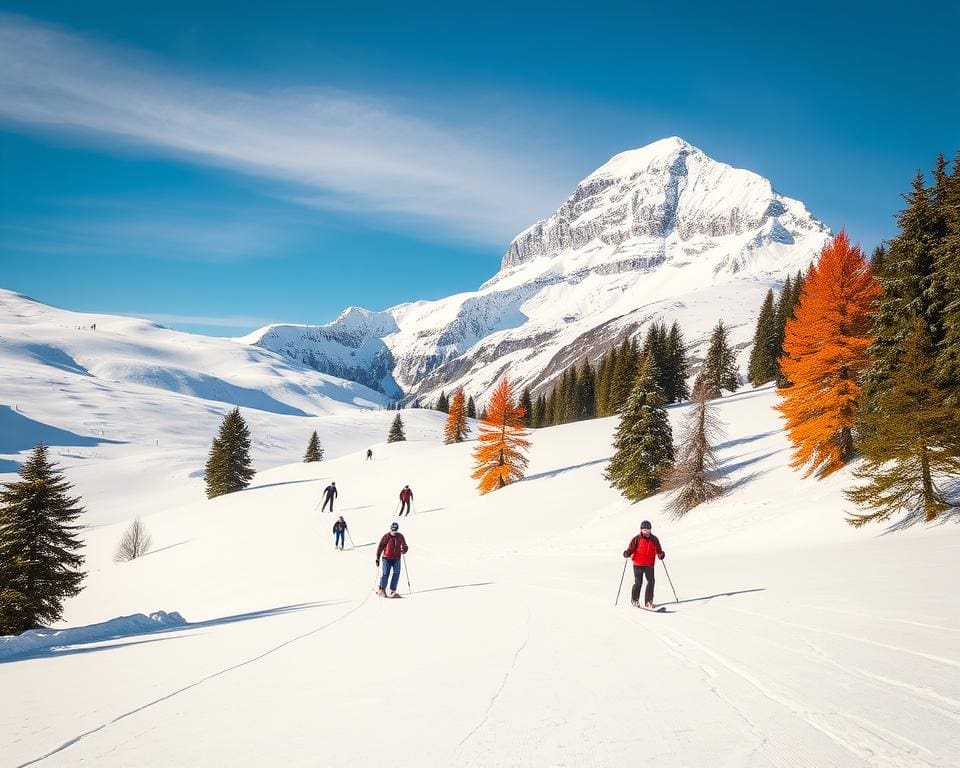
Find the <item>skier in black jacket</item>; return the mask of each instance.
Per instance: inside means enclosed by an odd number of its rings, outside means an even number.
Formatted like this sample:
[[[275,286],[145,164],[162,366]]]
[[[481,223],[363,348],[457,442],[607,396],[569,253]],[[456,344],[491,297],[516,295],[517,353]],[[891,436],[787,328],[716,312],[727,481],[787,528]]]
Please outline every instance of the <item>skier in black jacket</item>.
[[[338,493],[335,483],[334,481],[324,489],[324,501],[320,512],[325,512],[328,504],[329,504],[331,513],[334,513],[334,500]]]

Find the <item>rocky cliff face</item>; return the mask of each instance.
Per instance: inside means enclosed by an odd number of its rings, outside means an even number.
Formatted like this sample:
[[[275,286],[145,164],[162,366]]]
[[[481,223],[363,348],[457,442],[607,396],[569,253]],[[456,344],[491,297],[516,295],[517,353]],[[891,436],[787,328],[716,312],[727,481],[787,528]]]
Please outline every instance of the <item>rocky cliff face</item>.
[[[554,214],[519,234],[507,248],[499,271],[477,291],[434,301],[400,305],[380,314],[352,308],[326,326],[272,326],[247,339],[320,370],[370,385],[394,397],[401,388],[406,397],[427,400],[460,384],[481,399],[504,371],[523,385],[548,389],[556,372],[573,359],[597,357],[616,338],[643,331],[643,326],[654,319],[678,320],[685,329],[694,355],[719,317],[733,328],[733,340],[745,346],[763,293],[809,263],[830,234],[798,201],[778,195],[765,178],[715,161],[680,138],[670,138],[617,155],[586,178]]]

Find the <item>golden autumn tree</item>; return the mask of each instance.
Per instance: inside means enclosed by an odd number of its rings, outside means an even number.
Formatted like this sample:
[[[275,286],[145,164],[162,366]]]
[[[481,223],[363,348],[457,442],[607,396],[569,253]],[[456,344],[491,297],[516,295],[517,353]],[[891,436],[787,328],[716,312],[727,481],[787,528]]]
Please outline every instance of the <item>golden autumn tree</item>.
[[[852,458],[854,451],[853,433],[858,399],[861,391],[860,376],[868,361],[867,350],[872,340],[870,331],[872,307],[882,292],[861,249],[851,245],[845,232],[841,231],[832,241],[825,245],[816,264],[810,267],[794,317],[787,321],[781,366],[785,378],[793,383],[792,387],[779,390],[784,399],[778,407],[786,419],[788,434],[794,445],[792,467],[807,467],[806,477],[816,471],[821,478],[831,474]]]
[[[445,426],[444,439],[445,444],[459,443],[464,441],[467,435],[467,421],[465,400],[462,388],[458,388],[453,394],[449,401],[448,414]]]
[[[482,495],[523,478],[528,461],[524,453],[530,446],[523,420],[525,409],[514,402],[510,381],[504,376],[496,388],[485,410],[485,415],[479,426],[478,445],[474,452],[475,469],[471,476],[479,481],[478,486]]]

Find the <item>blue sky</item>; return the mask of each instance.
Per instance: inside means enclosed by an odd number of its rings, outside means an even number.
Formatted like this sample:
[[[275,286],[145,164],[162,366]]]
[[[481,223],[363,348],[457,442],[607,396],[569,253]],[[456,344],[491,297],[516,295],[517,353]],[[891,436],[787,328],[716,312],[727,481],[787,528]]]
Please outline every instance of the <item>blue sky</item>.
[[[147,315],[177,328],[222,334],[243,333],[268,322],[327,322],[349,304],[376,308],[475,288],[494,273],[511,236],[556,208],[582,178],[616,152],[679,134],[718,160],[759,172],[833,228],[843,227],[868,248],[895,232],[893,217],[914,173],[960,145],[960,70],[949,41],[960,20],[955,4],[773,3],[573,3],[404,3],[52,2],[0,2],[0,285],[67,308]]]

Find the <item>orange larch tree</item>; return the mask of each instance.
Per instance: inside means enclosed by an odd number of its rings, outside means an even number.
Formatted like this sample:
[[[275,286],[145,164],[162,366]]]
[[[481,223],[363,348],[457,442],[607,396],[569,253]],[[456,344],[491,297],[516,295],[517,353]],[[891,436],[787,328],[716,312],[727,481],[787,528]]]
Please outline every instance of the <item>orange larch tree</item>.
[[[462,388],[458,388],[453,394],[449,402],[447,419],[445,426],[444,440],[445,444],[459,443],[464,441],[467,435],[467,420],[464,394]]]
[[[474,452],[475,469],[471,476],[479,481],[478,486],[482,495],[523,478],[528,461],[524,453],[530,446],[523,420],[525,409],[514,402],[512,388],[505,375],[496,388],[486,409],[486,417],[482,419],[479,428],[478,445]]]
[[[870,329],[872,308],[881,291],[859,246],[852,246],[842,230],[822,251],[816,264],[810,267],[794,317],[787,322],[781,367],[785,376],[794,386],[779,390],[784,399],[778,407],[786,419],[788,434],[794,445],[792,467],[807,467],[806,477],[816,471],[821,478],[831,474],[852,458],[854,451],[853,431],[856,418],[856,408],[861,389],[859,377],[868,362],[867,350],[872,340]]]

